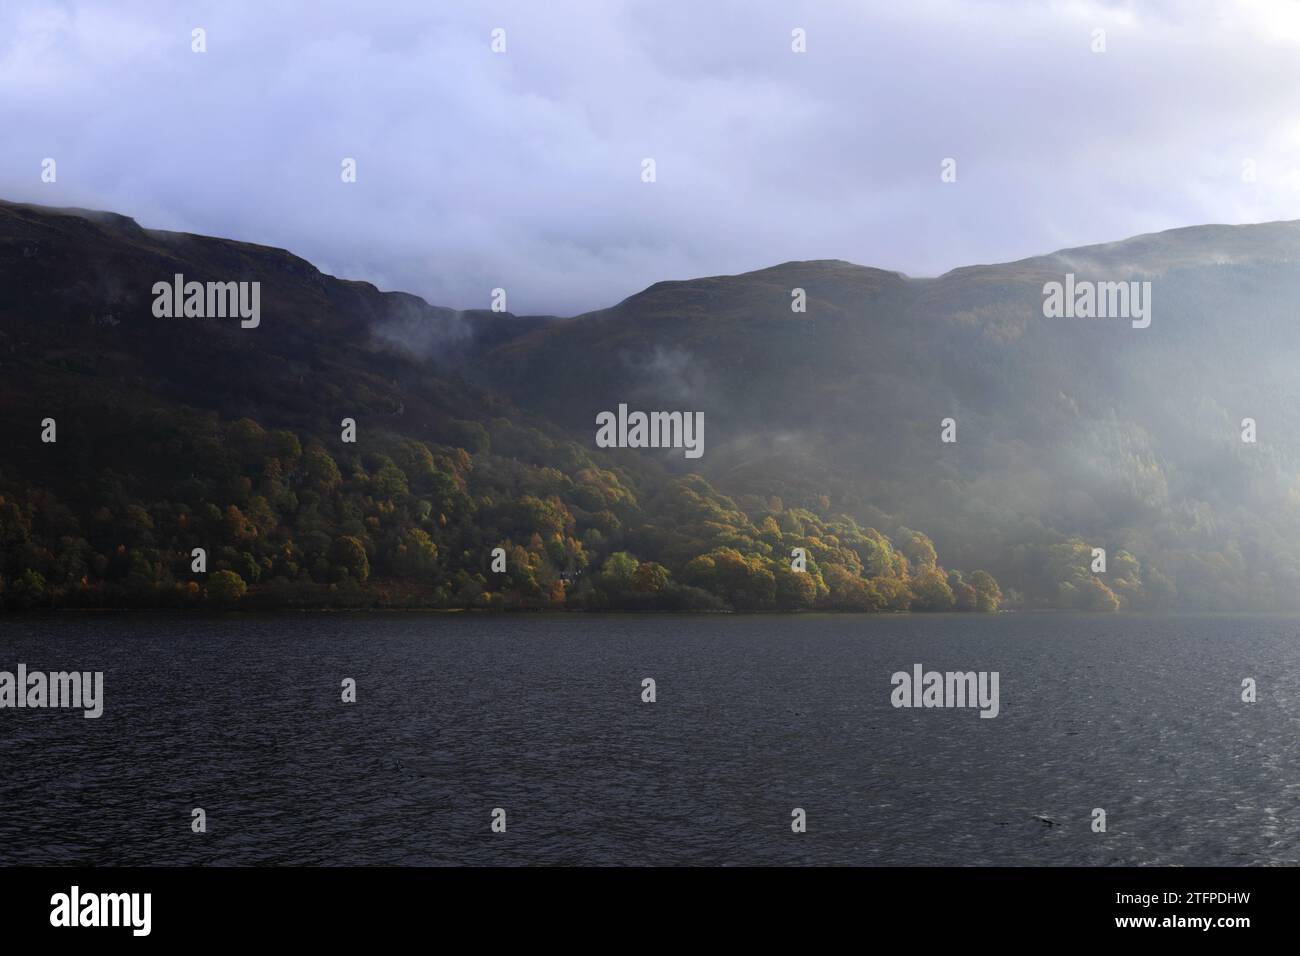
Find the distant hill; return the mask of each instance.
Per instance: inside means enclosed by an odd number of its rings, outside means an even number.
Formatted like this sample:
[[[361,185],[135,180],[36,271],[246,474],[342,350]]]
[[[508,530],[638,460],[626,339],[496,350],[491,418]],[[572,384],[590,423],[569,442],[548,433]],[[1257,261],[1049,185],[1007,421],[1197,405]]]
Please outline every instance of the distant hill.
[[[610,308],[572,318],[460,312],[323,274],[288,252],[234,241],[150,230],[115,214],[0,203],[0,596],[6,606],[191,604],[686,609],[990,610],[994,608],[1291,609],[1300,605],[1300,337],[1293,313],[1300,286],[1300,223],[1192,227],[921,280],[839,261],[791,262],[743,275],[660,282]],[[619,408],[703,412],[705,455],[689,460],[678,450],[596,448],[596,415]],[[1123,319],[1044,318],[1043,286],[1069,273],[1081,281],[1151,281],[1152,325],[1139,330]],[[195,282],[261,282],[261,325],[244,330],[236,318],[156,318],[151,288],[178,273]],[[1242,442],[1242,418],[1256,419],[1258,442]],[[43,419],[56,419],[57,443],[41,441]],[[357,442],[341,441],[342,419],[356,420]],[[939,440],[943,419],[955,419],[956,443]],[[1092,572],[1093,548],[1106,549],[1107,571]],[[194,547],[206,549],[207,570],[192,570]],[[794,548],[807,554],[806,571],[791,569]],[[507,572],[492,569],[496,547],[505,551]]]

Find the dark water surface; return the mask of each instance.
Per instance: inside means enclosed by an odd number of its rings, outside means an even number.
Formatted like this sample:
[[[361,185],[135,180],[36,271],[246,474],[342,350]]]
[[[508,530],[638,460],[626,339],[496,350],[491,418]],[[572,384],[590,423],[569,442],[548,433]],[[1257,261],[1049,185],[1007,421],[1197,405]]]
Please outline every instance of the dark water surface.
[[[524,864],[1296,864],[1300,855],[1300,617],[970,616],[520,616],[316,613],[263,616],[64,615],[0,619],[0,670],[103,670],[106,702],[102,718],[88,721],[77,711],[0,709],[0,864]],[[1001,713],[981,720],[976,710],[906,710],[890,706],[890,675],[920,662],[928,669],[999,671]],[[340,703],[340,681],[357,679],[358,703]],[[189,830],[193,807],[207,810],[208,833]],[[1092,808],[1107,810],[1107,833],[1090,832]],[[658,702],[641,703],[642,678],[657,680]],[[807,810],[808,832],[791,833],[793,807]],[[1241,702],[1244,677],[1258,681],[1258,703]],[[507,810],[507,832],[489,831],[494,807]]]

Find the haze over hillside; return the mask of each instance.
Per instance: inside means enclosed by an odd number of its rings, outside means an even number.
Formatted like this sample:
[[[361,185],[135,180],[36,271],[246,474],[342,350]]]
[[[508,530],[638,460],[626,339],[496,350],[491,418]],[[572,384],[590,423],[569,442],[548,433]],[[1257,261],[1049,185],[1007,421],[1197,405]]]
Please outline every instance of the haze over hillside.
[[[1300,223],[1192,227],[923,279],[838,261],[790,262],[742,275],[660,282],[606,309],[566,319],[442,310],[417,298],[325,276],[287,252],[232,241],[151,231],[113,215],[0,203],[0,425],[9,513],[3,574],[11,582],[42,563],[48,588],[137,577],[137,604],[164,586],[186,591],[187,525],[224,538],[216,556],[257,592],[312,604],[318,587],[353,595],[360,560],[405,601],[449,605],[899,608],[956,607],[973,570],[989,571],[1014,607],[1284,609],[1300,607],[1300,346],[1293,310],[1300,287]],[[703,412],[706,424],[704,457],[688,461],[679,450],[596,449],[595,416],[618,408]],[[180,272],[193,281],[261,281],[261,326],[249,330],[228,319],[156,319],[151,286]],[[1080,281],[1150,281],[1151,326],[1137,329],[1127,319],[1044,318],[1043,286],[1070,273]],[[493,583],[488,554],[498,543],[519,551],[528,579]],[[312,446],[338,464],[334,477],[302,478]],[[785,575],[793,545],[809,550],[813,575]],[[340,419],[354,417],[362,437],[353,448],[338,444]],[[40,442],[40,421],[58,418],[58,445]],[[1107,571],[1091,571],[1092,548],[1106,549]],[[1257,422],[1258,442],[1242,441],[1244,418]],[[942,421],[954,419],[956,442],[940,441]],[[795,289],[806,293],[806,311],[791,311]],[[251,534],[239,524],[252,511],[262,516]]]

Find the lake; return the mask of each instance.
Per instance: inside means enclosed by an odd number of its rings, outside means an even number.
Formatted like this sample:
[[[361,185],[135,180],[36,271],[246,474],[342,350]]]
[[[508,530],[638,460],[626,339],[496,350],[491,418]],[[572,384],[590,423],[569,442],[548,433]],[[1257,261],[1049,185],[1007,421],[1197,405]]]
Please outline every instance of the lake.
[[[1087,616],[1062,614],[756,616],[388,614],[313,613],[223,617],[107,613],[9,617],[0,622],[0,671],[103,671],[103,716],[85,720],[80,710],[0,709],[0,864],[856,864],[1238,865],[1300,863],[1300,618]],[[891,705],[892,673],[925,670],[998,672],[999,714],[988,720],[975,708],[899,708]],[[1258,702],[1242,702],[1244,678],[1257,681]],[[207,832],[191,832],[192,809],[205,811]],[[341,701],[343,679],[356,680],[356,703]],[[1106,832],[1093,832],[1093,808],[1106,811]],[[806,832],[792,832],[793,809],[806,813]],[[644,678],[655,680],[655,703],[642,702]],[[505,810],[505,833],[491,830],[494,809]]]

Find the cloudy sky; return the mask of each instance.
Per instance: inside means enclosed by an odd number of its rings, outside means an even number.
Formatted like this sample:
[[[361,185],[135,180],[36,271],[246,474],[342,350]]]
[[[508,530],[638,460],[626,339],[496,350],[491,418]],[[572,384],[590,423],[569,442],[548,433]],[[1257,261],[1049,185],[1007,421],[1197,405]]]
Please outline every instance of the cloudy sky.
[[[421,294],[439,305],[486,308],[492,287],[506,287],[511,311],[570,314],[611,304],[657,280],[746,271],[792,259],[837,258],[924,275],[1181,225],[1300,218],[1300,5],[1292,3],[1030,3],[863,0],[412,0],[408,2],[124,2],[3,0],[0,20],[0,198],[111,209],[152,227],[192,231],[287,247],[331,273]],[[340,181],[345,156],[357,161],[357,183]],[[41,182],[41,162],[56,159],[57,182]],[[957,182],[941,182],[941,162],[956,159]],[[791,52],[793,29],[805,29],[807,53]],[[195,27],[206,30],[207,53],[191,52]],[[657,182],[642,182],[644,158],[655,159]],[[505,29],[505,53],[490,49],[493,29]],[[1096,30],[1105,30],[1105,52],[1094,52]]]

